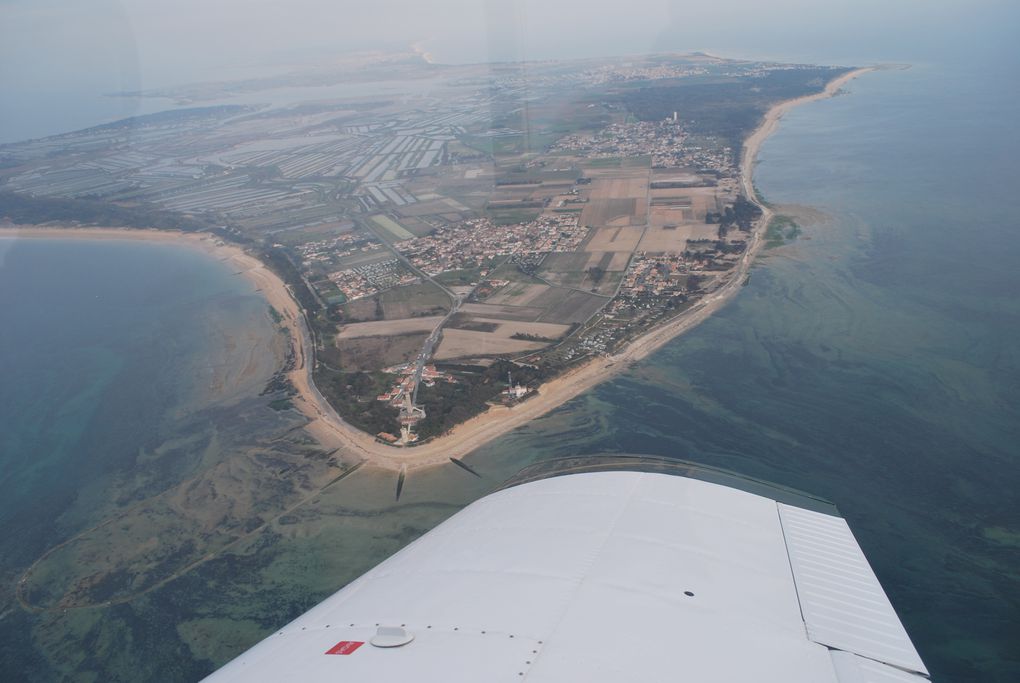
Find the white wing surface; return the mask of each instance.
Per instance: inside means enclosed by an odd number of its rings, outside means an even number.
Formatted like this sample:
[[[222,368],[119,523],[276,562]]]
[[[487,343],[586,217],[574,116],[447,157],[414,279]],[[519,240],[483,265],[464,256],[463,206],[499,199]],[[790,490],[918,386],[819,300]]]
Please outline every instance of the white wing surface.
[[[779,504],[775,500],[718,484],[666,474],[599,472],[555,477],[506,489],[477,501],[207,678],[210,683],[277,681],[443,682],[526,681],[533,683],[647,681],[855,683],[859,681],[924,681],[924,668],[849,530],[842,519]],[[858,586],[878,607],[876,626],[860,636],[858,627],[871,617],[848,589]],[[819,541],[804,524],[837,529]],[[852,597],[843,608],[831,595]]]

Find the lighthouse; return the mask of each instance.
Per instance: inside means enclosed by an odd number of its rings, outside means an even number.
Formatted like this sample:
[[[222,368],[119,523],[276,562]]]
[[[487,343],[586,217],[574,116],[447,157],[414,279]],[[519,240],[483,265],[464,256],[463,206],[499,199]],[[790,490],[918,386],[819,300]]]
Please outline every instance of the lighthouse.
[[[508,399],[512,400],[519,399],[527,393],[527,388],[520,385],[521,384],[514,385],[512,379],[512,373],[508,371],[508,382],[505,394]]]

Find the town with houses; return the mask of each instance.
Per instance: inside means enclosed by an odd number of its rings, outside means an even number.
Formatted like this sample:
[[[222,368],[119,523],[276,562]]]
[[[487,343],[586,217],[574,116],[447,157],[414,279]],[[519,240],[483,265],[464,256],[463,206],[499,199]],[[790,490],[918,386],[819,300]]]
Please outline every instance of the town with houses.
[[[629,341],[682,312],[728,281],[747,244],[755,209],[741,198],[738,162],[742,137],[766,104],[800,91],[810,92],[835,74],[830,68],[732,61],[703,55],[540,63],[523,70],[512,64],[437,67],[407,55],[367,61],[322,83],[323,99],[297,102],[273,101],[273,82],[243,85],[250,92],[266,91],[265,105],[204,102],[201,89],[151,93],[189,103],[171,112],[0,147],[0,196],[43,217],[69,201],[133,222],[171,216],[187,229],[204,229],[270,255],[301,302],[314,335],[316,384],[344,418],[389,444],[410,445],[442,433],[491,404],[525,402],[545,380],[586,359],[616,352]],[[733,88],[748,110],[735,122],[710,120],[700,107],[702,89],[722,85]],[[369,86],[395,80],[417,84],[405,93]],[[352,82],[358,96],[342,95]]]

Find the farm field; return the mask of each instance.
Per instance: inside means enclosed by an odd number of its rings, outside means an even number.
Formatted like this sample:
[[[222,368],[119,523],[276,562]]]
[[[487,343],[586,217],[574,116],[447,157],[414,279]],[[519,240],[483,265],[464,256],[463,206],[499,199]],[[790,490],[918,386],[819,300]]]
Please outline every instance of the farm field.
[[[421,283],[394,287],[364,298],[348,302],[342,306],[344,318],[352,323],[381,320],[392,320],[439,315],[449,311],[450,301],[449,296],[432,283]],[[391,259],[392,254],[384,251]]]
[[[486,333],[499,337],[510,338],[516,335],[529,335],[553,340],[561,337],[570,329],[570,325],[550,323],[507,320],[498,318],[488,318],[468,315],[464,320],[457,324],[450,325],[451,329],[467,329],[473,332],[468,325],[476,325],[488,329]]]
[[[460,311],[489,317],[497,317],[501,319],[527,321],[535,321],[545,312],[543,308],[530,306],[516,306],[485,303],[468,303],[461,306]]]
[[[374,371],[382,368],[407,362],[415,358],[420,352],[428,333],[418,334],[395,334],[342,338],[336,339],[336,346],[339,353],[341,369],[345,371]]]
[[[647,216],[649,173],[645,169],[634,171],[618,171],[595,175],[592,180],[587,203],[581,213],[581,223],[595,228],[607,226],[639,226],[645,223]]]
[[[609,251],[632,253],[637,247],[642,236],[643,226],[639,227],[602,227],[596,229],[585,247],[588,252],[611,252]]]
[[[728,195],[727,191],[716,187],[696,187],[694,188],[672,188],[652,189],[650,193],[652,207],[672,207],[681,208],[689,211],[688,220],[703,220],[708,212],[719,212],[721,203],[726,203]]]
[[[554,322],[563,324],[578,323],[584,322],[606,304],[608,298],[580,291],[560,288],[554,288],[534,301],[535,306],[541,305],[545,310],[538,320],[542,322]]]
[[[581,290],[606,297],[611,296],[623,275],[623,270],[619,271],[603,271],[599,272],[577,271],[552,273],[548,274],[548,280],[564,288]]]
[[[594,267],[598,267],[605,271],[622,271],[626,269],[629,261],[629,255],[627,252],[615,251],[587,251],[583,252],[588,256],[588,260],[585,265],[585,269]]]
[[[389,217],[384,215],[370,216],[370,220],[385,231],[392,239],[399,240],[412,239],[415,235],[406,229],[398,223]]]
[[[442,340],[434,356],[436,360],[448,360],[481,356],[488,356],[508,354],[518,354],[539,349],[547,345],[545,342],[540,342],[512,339],[489,333],[455,329],[445,329],[443,335]]]
[[[748,202],[740,203],[739,145],[768,105],[794,95],[814,93],[840,70],[673,55],[617,60],[435,67],[412,55],[346,73],[360,84],[401,74],[424,85],[381,97],[351,97],[281,108],[239,105],[186,108],[178,112],[5,147],[0,170],[2,215],[31,224],[58,220],[62,211],[87,209],[106,224],[214,232],[219,239],[241,243],[272,266],[304,309],[324,370],[325,393],[344,418],[374,434],[400,432],[389,406],[366,408],[362,393],[393,388],[380,369],[417,358],[429,333],[443,325],[433,360],[526,356],[543,379],[580,359],[613,352],[677,308],[717,286],[736,264],[755,215]],[[452,382],[435,391],[446,403],[428,410],[463,417],[482,409],[474,381],[492,383],[464,362]],[[721,111],[700,92],[705,82],[732,90],[739,111]],[[202,90],[182,89],[180,101],[202,102]],[[357,370],[373,376],[350,385],[341,375]],[[429,436],[443,433],[430,421]]]
[[[338,339],[345,339],[361,337],[378,337],[394,335],[399,335],[418,332],[431,332],[443,318],[439,316],[426,317],[355,323],[342,326],[337,336]]]
[[[525,307],[550,289],[549,285],[518,282],[512,282],[485,300],[487,305],[500,305],[520,307]]]
[[[553,254],[546,258],[542,265],[542,277],[551,280],[558,274],[577,272],[584,272],[591,268],[599,268],[605,271],[622,271],[626,269],[632,251],[600,251],[586,250],[564,254]]]
[[[718,225],[699,223],[681,223],[677,225],[668,225],[660,227],[649,227],[639,243],[638,250],[651,253],[664,253],[679,254],[684,252],[687,248],[688,240],[715,240],[718,235]]]

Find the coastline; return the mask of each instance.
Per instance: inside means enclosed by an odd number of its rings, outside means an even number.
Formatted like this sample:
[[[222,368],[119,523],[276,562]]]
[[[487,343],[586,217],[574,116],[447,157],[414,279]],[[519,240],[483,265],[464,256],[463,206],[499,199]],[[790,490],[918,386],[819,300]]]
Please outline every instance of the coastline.
[[[285,283],[257,258],[247,253],[239,246],[228,243],[210,234],[167,230],[109,227],[57,227],[10,225],[0,225],[0,239],[52,239],[125,240],[170,243],[189,246],[199,249],[221,261],[229,263],[236,271],[250,279],[269,304],[283,316],[287,327],[299,325],[300,311]]]
[[[753,184],[753,168],[762,143],[775,131],[782,116],[793,107],[834,96],[848,81],[880,67],[862,67],[848,72],[828,82],[822,92],[778,103],[769,109],[759,127],[749,135],[744,144],[739,170],[743,194],[763,211],[751,233],[746,251],[723,285],[697,302],[694,306],[627,344],[625,348],[612,356],[591,359],[541,385],[536,396],[512,408],[496,406],[454,427],[450,432],[416,447],[397,447],[381,443],[372,436],[343,421],[314,385],[308,350],[312,348],[310,335],[301,309],[285,283],[262,262],[238,247],[206,233],[99,227],[66,228],[23,226],[0,227],[0,237],[66,239],[121,239],[169,242],[194,245],[222,261],[229,261],[236,270],[251,280],[267,301],[282,316],[279,324],[289,332],[295,363],[288,376],[298,393],[292,398],[296,408],[310,420],[306,428],[327,447],[339,449],[344,456],[390,470],[413,469],[448,464],[450,457],[459,459],[497,437],[546,414],[580,394],[609,379],[710,317],[739,291],[754,260],[764,243],[763,236],[774,214],[757,193]]]
[[[512,408],[496,406],[456,426],[448,433],[419,446],[404,448],[385,445],[343,421],[311,385],[309,395],[317,396],[316,418],[307,427],[315,436],[368,462],[387,469],[414,469],[445,464],[452,458],[460,458],[495,438],[546,414],[580,394],[613,377],[634,362],[644,359],[676,337],[695,327],[716,312],[740,290],[752,263],[764,244],[763,236],[774,213],[756,192],[753,183],[753,168],[762,143],[776,130],[784,113],[797,106],[831,97],[850,81],[880,67],[862,67],[848,72],[828,82],[822,92],[781,102],[770,108],[759,126],[745,141],[740,166],[741,184],[745,195],[762,210],[762,215],[754,227],[746,251],[725,284],[676,317],[632,341],[620,352],[612,356],[592,359],[539,386],[536,396]]]
[[[291,339],[302,339],[304,320],[299,306],[284,282],[263,263],[237,245],[227,243],[212,234],[166,230],[111,227],[59,227],[0,224],[0,239],[109,240],[169,243],[197,249],[233,268],[236,274],[246,277],[271,307],[282,316],[279,324],[287,329]],[[301,343],[291,345],[295,355],[296,369],[304,368],[304,351],[309,347],[306,339]]]

